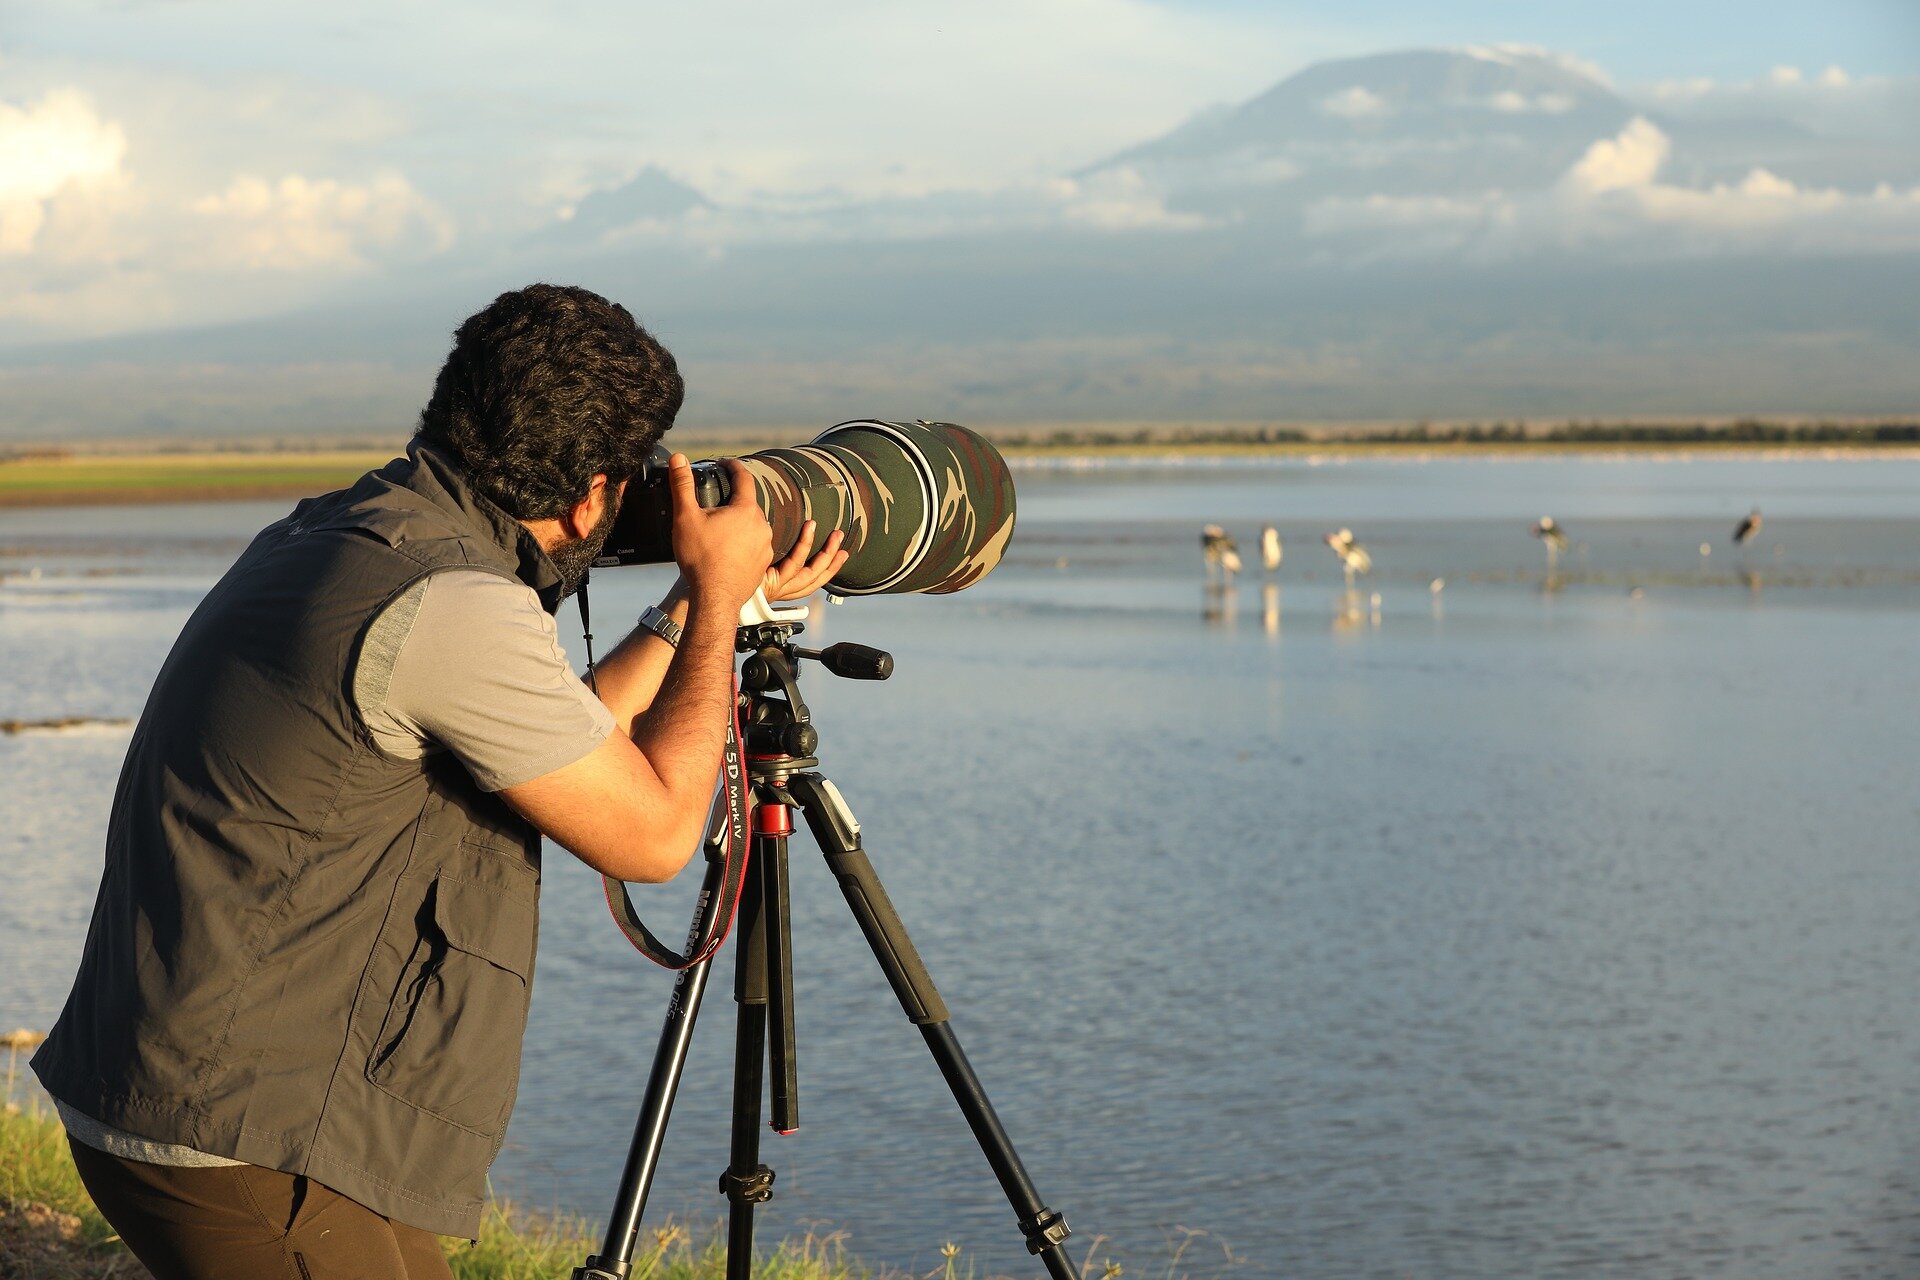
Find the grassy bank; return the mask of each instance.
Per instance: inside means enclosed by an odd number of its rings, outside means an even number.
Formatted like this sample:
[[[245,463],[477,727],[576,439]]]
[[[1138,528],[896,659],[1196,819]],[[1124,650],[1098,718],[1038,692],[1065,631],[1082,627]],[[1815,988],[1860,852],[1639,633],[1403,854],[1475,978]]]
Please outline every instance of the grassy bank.
[[[1414,423],[1300,427],[1269,424],[1123,424],[997,428],[989,434],[1010,458],[1042,461],[1063,459],[1508,456],[1635,452],[1920,450],[1920,423],[1904,420],[1850,422],[1741,420],[1729,422]],[[31,447],[0,455],[0,507],[200,501],[303,496],[340,487],[399,452],[398,438],[391,449],[376,449],[368,441],[350,449],[282,448],[261,441],[247,448],[221,446],[142,452],[135,447]],[[796,427],[788,432],[677,433],[673,444],[698,458],[802,441],[814,433]]]
[[[385,462],[393,454],[358,451],[286,453],[225,452],[104,455],[29,454],[0,462],[0,506],[70,505],[104,503],[175,502],[307,495],[341,487],[362,473]]]
[[[0,1278],[7,1280],[135,1280],[147,1276],[96,1210],[77,1176],[57,1117],[9,1105],[0,1117]],[[520,1214],[498,1203],[489,1209],[478,1242],[443,1241],[455,1276],[462,1280],[561,1280],[600,1244],[587,1223],[578,1220]],[[642,1234],[634,1275],[648,1280],[721,1280],[725,1273],[724,1238],[671,1224]],[[811,1235],[784,1242],[756,1262],[755,1275],[771,1280],[888,1280],[844,1255],[837,1237]]]
[[[0,1280],[151,1280],[91,1202],[73,1164],[63,1128],[50,1110],[7,1102],[0,1110]],[[456,1280],[563,1280],[601,1244],[596,1226],[578,1218],[520,1212],[507,1203],[490,1204],[477,1241],[441,1240]],[[753,1273],[760,1280],[1009,1280],[980,1274],[956,1245],[945,1246],[942,1265],[929,1273],[870,1267],[845,1253],[840,1234],[809,1232],[758,1252]],[[634,1259],[633,1280],[724,1280],[726,1270],[724,1222],[699,1232],[671,1222],[642,1232]],[[1201,1233],[1175,1228],[1166,1255],[1137,1274],[1159,1280],[1220,1280],[1241,1261]],[[1071,1246],[1087,1280],[1114,1280],[1133,1271],[1110,1259],[1100,1237]]]

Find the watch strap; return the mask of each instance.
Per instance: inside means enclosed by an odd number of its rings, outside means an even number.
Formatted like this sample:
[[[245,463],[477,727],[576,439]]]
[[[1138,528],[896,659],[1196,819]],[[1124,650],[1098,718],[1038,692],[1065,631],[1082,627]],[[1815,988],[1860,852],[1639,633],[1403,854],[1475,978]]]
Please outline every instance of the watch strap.
[[[656,606],[649,605],[639,614],[638,625],[647,630],[677,649],[684,629],[665,612]]]

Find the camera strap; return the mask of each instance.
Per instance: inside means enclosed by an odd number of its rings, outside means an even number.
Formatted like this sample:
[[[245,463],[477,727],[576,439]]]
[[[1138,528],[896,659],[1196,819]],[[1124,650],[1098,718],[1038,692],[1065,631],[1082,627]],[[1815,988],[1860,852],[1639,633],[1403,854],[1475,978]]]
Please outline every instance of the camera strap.
[[[667,969],[684,970],[712,956],[726,939],[734,922],[750,859],[747,783],[741,752],[736,681],[735,707],[728,717],[720,787],[710,814],[703,845],[709,862],[719,864],[718,893],[704,891],[688,935],[687,952],[677,952],[658,939],[640,919],[623,882],[603,875],[603,887],[611,914],[631,944],[647,958]]]
[[[710,812],[702,844],[709,862],[719,864],[718,894],[704,891],[688,935],[687,952],[676,952],[658,939],[641,920],[622,881],[603,875],[603,891],[613,918],[631,944],[647,958],[667,969],[684,970],[710,957],[726,939],[732,927],[749,862],[750,846],[747,785],[740,744],[738,680],[727,721],[720,785]],[[597,695],[587,590],[583,579],[577,598],[588,659],[585,682]]]

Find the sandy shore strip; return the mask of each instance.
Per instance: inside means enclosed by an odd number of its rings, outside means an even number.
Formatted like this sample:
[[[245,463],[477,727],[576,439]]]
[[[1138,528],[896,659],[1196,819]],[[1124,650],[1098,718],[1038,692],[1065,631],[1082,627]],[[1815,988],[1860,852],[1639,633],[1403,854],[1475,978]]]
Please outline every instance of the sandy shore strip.
[[[1337,439],[1289,440],[1232,439],[1087,439],[1069,434],[1051,440],[1015,435],[998,443],[1015,469],[1034,469],[1246,464],[1295,462],[1313,465],[1352,459],[1388,459],[1417,462],[1454,458],[1522,459],[1659,457],[1682,461],[1690,456],[1785,458],[1920,458],[1920,447],[1909,441],[1758,441],[1751,438],[1644,440],[1538,438],[1525,440]],[[0,458],[0,508],[188,503],[296,498],[336,490],[392,459],[399,451],[347,450],[223,450],[158,452],[92,452],[34,451]],[[756,436],[733,438],[691,435],[673,443],[695,458],[750,451],[776,443]]]

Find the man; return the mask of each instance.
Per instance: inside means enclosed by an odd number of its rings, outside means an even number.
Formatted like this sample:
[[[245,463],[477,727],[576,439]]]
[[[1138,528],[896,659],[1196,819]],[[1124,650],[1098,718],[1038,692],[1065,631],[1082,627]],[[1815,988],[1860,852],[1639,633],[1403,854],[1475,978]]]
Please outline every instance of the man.
[[[448,1277],[435,1233],[472,1237],[513,1101],[534,956],[542,834],[605,874],[643,883],[671,879],[698,845],[723,749],[739,609],[760,588],[776,599],[809,595],[845,562],[835,537],[817,557],[772,560],[771,534],[737,462],[732,502],[703,511],[685,457],[671,460],[674,552],[682,575],[667,599],[597,667],[596,696],[566,666],[551,616],[604,544],[623,490],[679,410],[684,387],[671,357],[624,309],[582,289],[535,285],[503,296],[461,326],[406,457],[296,509],[257,537],[190,618],[156,680],[124,764],[108,829],[105,870],[76,986],[34,1069],[59,1106],[86,1187],[128,1245],[157,1277]]]

